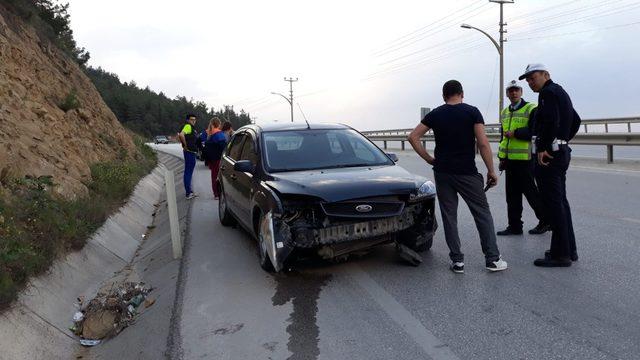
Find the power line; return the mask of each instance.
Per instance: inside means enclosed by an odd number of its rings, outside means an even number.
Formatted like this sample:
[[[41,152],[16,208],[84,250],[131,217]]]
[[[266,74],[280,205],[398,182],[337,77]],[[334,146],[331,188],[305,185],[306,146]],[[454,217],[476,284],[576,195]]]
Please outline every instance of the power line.
[[[387,70],[392,70],[396,68],[404,67],[406,65],[410,65],[416,63],[416,61],[421,63],[424,61],[432,58],[450,54],[455,53],[460,50],[466,49],[466,46],[470,46],[472,45],[477,46],[485,41],[479,39],[475,39],[452,47],[448,47],[443,49],[436,54],[428,54],[422,57],[413,60],[398,64],[391,65],[385,69],[381,70],[377,72],[383,72]]]
[[[496,73],[498,69],[499,57],[497,57],[496,60],[494,67],[494,72],[492,77],[492,81],[490,89],[489,94],[490,95],[488,100],[486,109],[485,113],[489,113],[489,109],[493,95],[492,94],[495,82]],[[502,111],[502,109],[499,109],[499,111]]]
[[[414,36],[386,49],[386,50],[377,53],[375,56],[378,57],[385,55],[389,53],[394,52],[412,45],[418,42],[441,32],[450,28],[454,26],[458,23],[469,19],[486,11],[491,10],[487,6],[491,5],[489,3],[485,3],[479,7],[468,11],[460,15],[461,17],[453,19],[444,23],[438,28],[432,29],[422,34]],[[463,17],[468,14],[472,14],[467,17]],[[481,8],[487,7],[485,10]]]
[[[451,51],[446,53],[431,57],[421,59],[420,61],[398,65],[392,67],[372,74],[362,80],[370,80],[379,76],[386,75],[400,71],[408,69],[413,67],[427,63],[432,63],[449,58],[452,54],[456,53],[460,54],[479,47],[485,45],[479,41],[476,45]]]
[[[393,40],[387,43],[393,47],[395,42],[407,40],[403,38],[409,37],[420,32],[436,25],[440,22],[454,15],[459,11],[461,11],[470,5],[466,5],[446,16],[418,29]],[[386,47],[382,49],[374,52],[374,55],[385,50],[390,47]],[[477,0],[476,3],[477,4],[485,0]]]
[[[611,26],[589,30],[581,31],[566,33],[535,37],[523,38],[510,39],[510,41],[520,41],[537,39],[559,37],[585,33],[612,29],[636,25],[640,25],[640,21],[637,22],[635,22]]]
[[[619,2],[622,0],[605,0],[605,1],[587,6],[576,8],[570,9],[563,12],[555,13],[553,15],[539,18],[534,18],[533,21],[527,21],[526,26],[524,27],[534,24],[543,23],[557,18],[561,18],[567,16],[573,16],[579,13],[587,11],[604,6],[608,5],[613,2]],[[518,20],[511,21],[517,23],[522,22],[528,19],[522,18]]]
[[[605,9],[600,12],[589,13],[589,11],[597,9],[602,7],[611,5],[611,0],[607,0],[600,3],[578,9],[572,9],[563,13],[533,21],[518,29],[518,33],[521,33],[535,31],[539,31],[548,27],[558,27],[569,23],[563,20],[568,17],[570,22],[576,21],[578,15],[580,15],[584,18],[594,16],[601,16],[613,10],[619,9],[621,8]],[[542,25],[544,23],[552,22],[552,20],[561,19],[561,21],[550,24]],[[534,27],[537,23],[541,25],[536,28]],[[620,0],[613,0],[616,2],[620,2]]]
[[[425,51],[432,50],[439,47],[443,45],[450,45],[461,40],[467,40],[459,45],[465,45],[468,43],[477,41],[478,40],[469,41],[469,36],[461,36],[453,40],[444,41],[435,45],[424,48],[402,56],[400,56],[385,62],[379,64],[380,66],[388,64],[414,55]]]
[[[563,27],[585,21],[594,19],[613,15],[632,10],[640,7],[640,1],[630,4],[626,4],[623,6],[607,10],[596,14],[592,14],[568,21],[569,22],[560,22],[532,30],[519,32],[513,35],[517,36],[524,34],[530,34]]]
[[[540,14],[546,12],[562,7],[566,6],[570,4],[582,1],[584,0],[572,0],[564,3],[558,4],[537,10],[532,11],[528,13],[513,17],[511,21],[514,22],[520,21],[522,19],[528,18],[532,15]]]

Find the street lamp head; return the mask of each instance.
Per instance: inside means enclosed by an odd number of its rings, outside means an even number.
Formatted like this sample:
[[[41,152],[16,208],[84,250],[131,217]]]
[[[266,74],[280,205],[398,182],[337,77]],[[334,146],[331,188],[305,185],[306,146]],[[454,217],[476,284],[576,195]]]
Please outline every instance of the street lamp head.
[[[467,29],[471,29],[471,26],[467,24],[461,24],[460,26],[463,28]]]

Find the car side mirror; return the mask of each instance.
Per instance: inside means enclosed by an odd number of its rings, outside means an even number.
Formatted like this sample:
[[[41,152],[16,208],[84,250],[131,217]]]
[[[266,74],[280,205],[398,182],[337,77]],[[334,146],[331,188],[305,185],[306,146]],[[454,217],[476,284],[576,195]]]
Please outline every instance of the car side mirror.
[[[399,160],[396,154],[394,153],[386,153],[386,154],[392,161],[396,162],[400,161]]]
[[[250,160],[238,160],[234,165],[234,170],[236,171],[248,173],[254,174],[254,166]]]

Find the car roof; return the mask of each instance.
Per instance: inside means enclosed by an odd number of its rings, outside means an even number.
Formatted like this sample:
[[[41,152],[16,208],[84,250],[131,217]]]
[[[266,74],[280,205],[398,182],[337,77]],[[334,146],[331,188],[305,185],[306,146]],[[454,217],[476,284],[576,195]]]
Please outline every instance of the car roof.
[[[332,123],[310,123],[308,127],[306,123],[264,123],[266,124],[252,125],[246,125],[237,130],[246,129],[252,129],[257,132],[291,131],[298,130],[308,130],[306,129],[314,130],[323,129],[321,130],[334,129],[350,129],[352,128],[344,124]]]

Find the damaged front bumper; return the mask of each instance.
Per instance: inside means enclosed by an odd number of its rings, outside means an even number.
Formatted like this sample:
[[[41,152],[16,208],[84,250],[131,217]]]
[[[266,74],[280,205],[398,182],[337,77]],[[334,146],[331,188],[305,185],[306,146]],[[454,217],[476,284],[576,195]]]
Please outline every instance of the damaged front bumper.
[[[401,213],[395,216],[379,218],[353,218],[347,219],[324,214],[319,207],[306,209],[290,212],[286,215],[269,213],[263,219],[261,226],[267,245],[267,252],[275,270],[280,271],[283,267],[285,262],[294,249],[317,249],[320,256],[327,259],[372,247],[381,244],[395,241],[414,249],[419,248],[420,243],[432,238],[437,226],[434,214],[435,198],[428,198],[417,202],[405,203]]]

